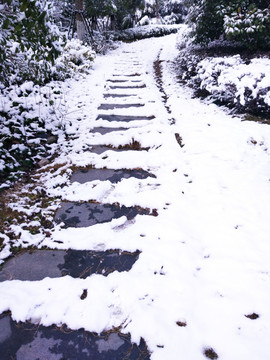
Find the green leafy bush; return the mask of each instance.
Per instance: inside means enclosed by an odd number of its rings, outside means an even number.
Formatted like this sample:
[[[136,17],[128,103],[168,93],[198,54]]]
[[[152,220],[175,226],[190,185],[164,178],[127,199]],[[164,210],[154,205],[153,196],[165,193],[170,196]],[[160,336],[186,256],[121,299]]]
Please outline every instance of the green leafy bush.
[[[268,47],[270,46],[270,5],[268,0],[258,0],[254,1],[246,0],[194,0],[189,9],[188,21],[192,29],[192,33],[195,43],[206,45],[212,40],[223,39],[238,41],[245,45],[247,48],[254,49]]]
[[[27,80],[33,80],[34,82],[42,84],[49,80],[50,74],[50,68],[61,51],[60,34],[56,25],[53,24],[49,3],[45,0],[7,0],[5,3],[0,5],[0,82],[5,86],[15,83],[21,83]]]
[[[250,48],[264,47],[265,43],[270,41],[270,7],[266,8],[260,8],[253,3],[252,3],[247,6],[246,2],[242,1],[240,6],[236,9],[236,7],[231,5],[226,9],[231,15],[224,15],[224,27],[225,33],[227,38],[232,39],[239,41],[243,43],[247,43]]]

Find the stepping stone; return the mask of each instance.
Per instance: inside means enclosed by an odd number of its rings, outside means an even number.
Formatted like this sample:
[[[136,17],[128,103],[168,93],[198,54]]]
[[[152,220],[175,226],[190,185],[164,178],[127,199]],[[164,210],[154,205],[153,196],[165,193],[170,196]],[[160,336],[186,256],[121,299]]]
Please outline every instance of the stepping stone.
[[[89,132],[94,133],[99,133],[103,135],[108,133],[120,131],[124,131],[130,129],[128,128],[122,128],[124,127],[118,128],[101,127],[97,127],[93,129]]]
[[[136,94],[110,94],[106,93],[108,94],[104,94],[104,98],[110,98],[108,97],[117,98],[122,98],[126,97],[137,96]]]
[[[140,120],[151,120],[155,118],[155,116],[142,116],[124,115],[112,115],[100,114],[99,116],[98,114],[97,120],[102,119],[102,120],[113,121],[121,121],[126,122]]]
[[[144,84],[140,85],[136,85],[132,86],[133,85],[124,86],[126,85],[122,86],[118,85],[117,87],[117,85],[113,86],[110,86],[110,89],[137,89],[146,88],[146,85]]]
[[[90,181],[97,180],[104,181],[108,180],[112,183],[117,183],[123,179],[127,179],[133,177],[139,179],[146,179],[147,177],[151,177],[155,178],[154,175],[144,170],[130,170],[122,169],[124,170],[103,169],[83,169],[74,172],[71,177],[71,182],[78,182],[82,184]]]
[[[140,80],[135,80],[125,79],[127,80],[119,79],[120,80],[114,79],[110,79],[106,81],[114,83],[121,83],[130,82],[137,83],[142,81]]]
[[[137,360],[137,359],[146,360],[150,360],[150,355],[145,342],[142,338],[139,345],[132,343],[130,335],[125,335],[117,331],[104,332],[100,334],[88,332],[82,329],[78,330],[73,330],[69,329],[64,325],[59,328],[54,325],[47,327],[39,324],[35,325],[29,322],[25,323],[18,323],[12,320],[9,313],[0,315],[0,348],[1,360],[8,360],[12,359],[21,360],[30,360],[34,359],[45,360],[57,360],[70,359],[88,360],[92,359],[99,360],[118,360],[122,359]],[[83,295],[80,301],[85,301]]]
[[[138,251],[132,253],[126,252],[122,252],[119,250],[101,252],[87,251],[82,251],[68,250],[64,258],[64,264],[59,264],[59,268],[61,271],[62,276],[68,275],[75,278],[82,278],[84,279],[93,274],[100,274],[106,276],[115,271],[121,272],[130,270],[139,257],[140,252]]]
[[[35,251],[26,251],[14,257],[7,261],[0,272],[0,281],[11,280],[15,279],[18,280],[31,280],[33,281],[40,280],[46,277],[54,278],[61,277],[61,271],[58,266],[60,264],[64,264],[64,258],[66,254],[66,251],[43,250],[45,251],[33,250]]]
[[[109,79],[106,81],[116,83],[122,83],[130,81],[127,79],[126,80],[120,79],[119,80],[115,79]]]
[[[145,106],[145,104],[140,104],[136,103],[138,104],[101,104],[98,108],[98,110],[106,110],[121,109],[134,107],[137,108]]]
[[[121,152],[126,150],[128,149],[121,148],[117,149],[119,148],[113,148],[112,146],[104,145],[92,145],[90,150],[91,152],[99,155],[106,151],[111,150],[118,152]]]
[[[92,144],[91,149],[90,151],[94,153],[99,155],[103,153],[104,152],[109,151],[107,150],[112,150],[112,147],[111,147],[104,145],[93,145]]]
[[[101,252],[93,251],[65,250],[33,250],[29,251],[25,251],[19,254],[7,261],[0,272],[0,282],[8,280],[37,281],[41,280],[47,277],[56,278],[68,275],[75,278],[85,278],[95,273],[106,276],[115,271],[121,272],[130,270],[139,257],[139,250],[133,253],[125,252],[121,252],[118,250]]]
[[[117,77],[139,77],[143,75],[139,73],[130,73],[132,74],[128,73],[130,74],[115,74],[112,76]]]
[[[56,211],[55,221],[58,223],[64,222],[66,227],[86,227],[101,223],[109,222],[113,219],[119,218],[125,215],[129,221],[139,214],[144,215],[149,215],[151,211],[138,207],[132,207],[120,206],[113,204],[82,203],[72,202],[62,202],[61,208]]]

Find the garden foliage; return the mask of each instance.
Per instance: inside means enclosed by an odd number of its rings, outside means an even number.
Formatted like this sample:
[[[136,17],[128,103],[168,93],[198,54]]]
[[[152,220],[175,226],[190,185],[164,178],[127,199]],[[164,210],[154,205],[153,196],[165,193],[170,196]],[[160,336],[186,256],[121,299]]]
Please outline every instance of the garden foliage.
[[[48,2],[44,0],[8,0],[0,5],[0,83],[6,86],[16,83],[22,83],[28,79],[41,84],[47,82],[50,76],[50,68],[61,51],[60,34],[56,25],[53,24],[50,7]]]
[[[270,5],[268,0],[257,0],[253,1],[249,0],[195,0],[189,2],[190,4],[188,20],[191,27],[195,42],[206,45],[212,40],[223,39],[238,41],[251,49],[263,48],[269,46],[270,40]]]

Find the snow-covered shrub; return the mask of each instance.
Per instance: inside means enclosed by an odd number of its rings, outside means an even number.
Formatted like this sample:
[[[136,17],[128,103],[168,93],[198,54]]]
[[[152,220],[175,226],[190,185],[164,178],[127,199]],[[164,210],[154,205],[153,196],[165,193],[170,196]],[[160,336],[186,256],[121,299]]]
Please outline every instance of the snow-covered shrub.
[[[189,24],[192,29],[192,34],[195,42],[205,45],[212,41],[220,38],[224,39],[241,41],[244,46],[252,49],[270,47],[270,7],[269,0],[257,0],[253,1],[247,0],[194,0],[190,6],[187,19]]]
[[[128,29],[114,34],[114,40],[128,41],[132,41],[146,38],[157,37],[168,35],[172,33],[176,33],[179,29],[179,25],[146,25],[144,26],[139,26],[135,28]]]
[[[177,62],[179,74],[184,82],[195,89],[195,92],[199,95],[211,97],[215,101],[219,103],[225,104],[241,112],[249,112],[253,114],[270,117],[270,60],[266,58],[255,58],[245,62],[239,55],[220,57],[209,57],[204,58],[204,54],[182,50]]]
[[[71,77],[79,73],[88,73],[90,69],[95,58],[95,53],[90,46],[83,45],[81,41],[77,39],[70,39],[65,45],[62,53],[56,60],[54,70],[54,77],[58,80],[62,80],[68,77]]]
[[[7,186],[14,180],[21,176],[27,170],[33,168],[41,158],[51,156],[57,148],[57,137],[64,134],[65,129],[63,121],[63,115],[65,111],[65,104],[63,100],[63,91],[60,83],[53,82],[44,86],[35,85],[31,80],[18,86],[11,86],[7,89],[3,89],[0,94],[0,161],[1,165],[0,178],[0,189]]]
[[[136,25],[137,26],[143,26],[148,25],[150,24],[150,20],[148,16],[146,14],[145,17],[144,15]]]
[[[242,42],[246,42],[250,48],[263,47],[265,43],[270,41],[270,7],[263,9],[258,8],[252,3],[249,7],[245,8],[239,6],[235,12],[233,7],[231,10],[232,11],[230,15],[225,15],[224,20],[224,27],[225,33],[227,38],[231,38]]]
[[[21,83],[27,80],[32,80],[38,83],[44,83],[49,80],[51,63],[55,61],[61,50],[60,34],[57,27],[53,24],[50,6],[49,2],[45,0],[10,0],[0,5],[0,83],[6,86],[15,83]]]

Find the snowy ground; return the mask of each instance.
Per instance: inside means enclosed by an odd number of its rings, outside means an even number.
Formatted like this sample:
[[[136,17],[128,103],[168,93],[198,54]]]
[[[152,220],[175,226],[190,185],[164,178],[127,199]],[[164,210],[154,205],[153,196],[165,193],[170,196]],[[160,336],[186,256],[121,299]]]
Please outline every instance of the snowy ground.
[[[0,312],[11,310],[13,319],[20,321],[30,320],[46,325],[66,323],[71,329],[82,329],[98,332],[120,326],[123,333],[130,332],[133,341],[139,342],[141,336],[145,339],[153,360],[178,359],[196,360],[205,359],[205,351],[212,348],[221,360],[241,360],[268,359],[270,350],[269,336],[270,326],[270,275],[269,254],[270,175],[269,166],[270,144],[270,127],[253,122],[241,122],[240,118],[229,116],[224,109],[192,99],[189,90],[180,87],[174,74],[173,61],[176,54],[176,34],[162,38],[148,39],[130,44],[124,44],[110,54],[96,60],[93,73],[80,82],[70,81],[66,96],[69,108],[68,124],[75,139],[62,143],[62,153],[54,164],[65,164],[66,168],[93,165],[97,168],[143,168],[157,177],[141,180],[129,178],[115,184],[104,181],[96,181],[83,184],[69,183],[70,169],[65,174],[44,172],[43,179],[50,193],[70,201],[96,200],[103,203],[116,203],[128,206],[137,205],[157,210],[158,217],[139,215],[132,221],[123,218],[85,228],[55,228],[51,237],[25,235],[24,239],[18,239],[18,246],[24,240],[39,247],[46,246],[51,248],[90,250],[120,249],[130,251],[141,250],[139,258],[129,272],[114,272],[107,277],[93,275],[86,279],[74,279],[68,276],[55,279],[47,278],[41,281],[7,281],[0,284]],[[99,113],[98,106],[104,102],[103,94],[112,90],[107,89],[108,82],[118,70],[120,76],[127,72],[140,73],[140,84],[146,84],[128,101],[145,104],[140,108],[114,110],[116,114],[154,116],[154,120],[138,121],[122,125],[130,129],[113,134],[100,135],[89,131],[96,126],[119,127],[119,123],[95,120]],[[103,143],[115,146],[127,144],[138,140],[142,147],[151,149],[141,151],[115,152],[111,150],[99,155],[86,151],[91,145]],[[163,73],[163,88],[169,99],[164,105],[154,77],[153,61],[159,58]],[[176,133],[180,134],[184,147],[180,147],[175,138]],[[82,302],[80,296],[84,289],[88,290],[88,297]]]

